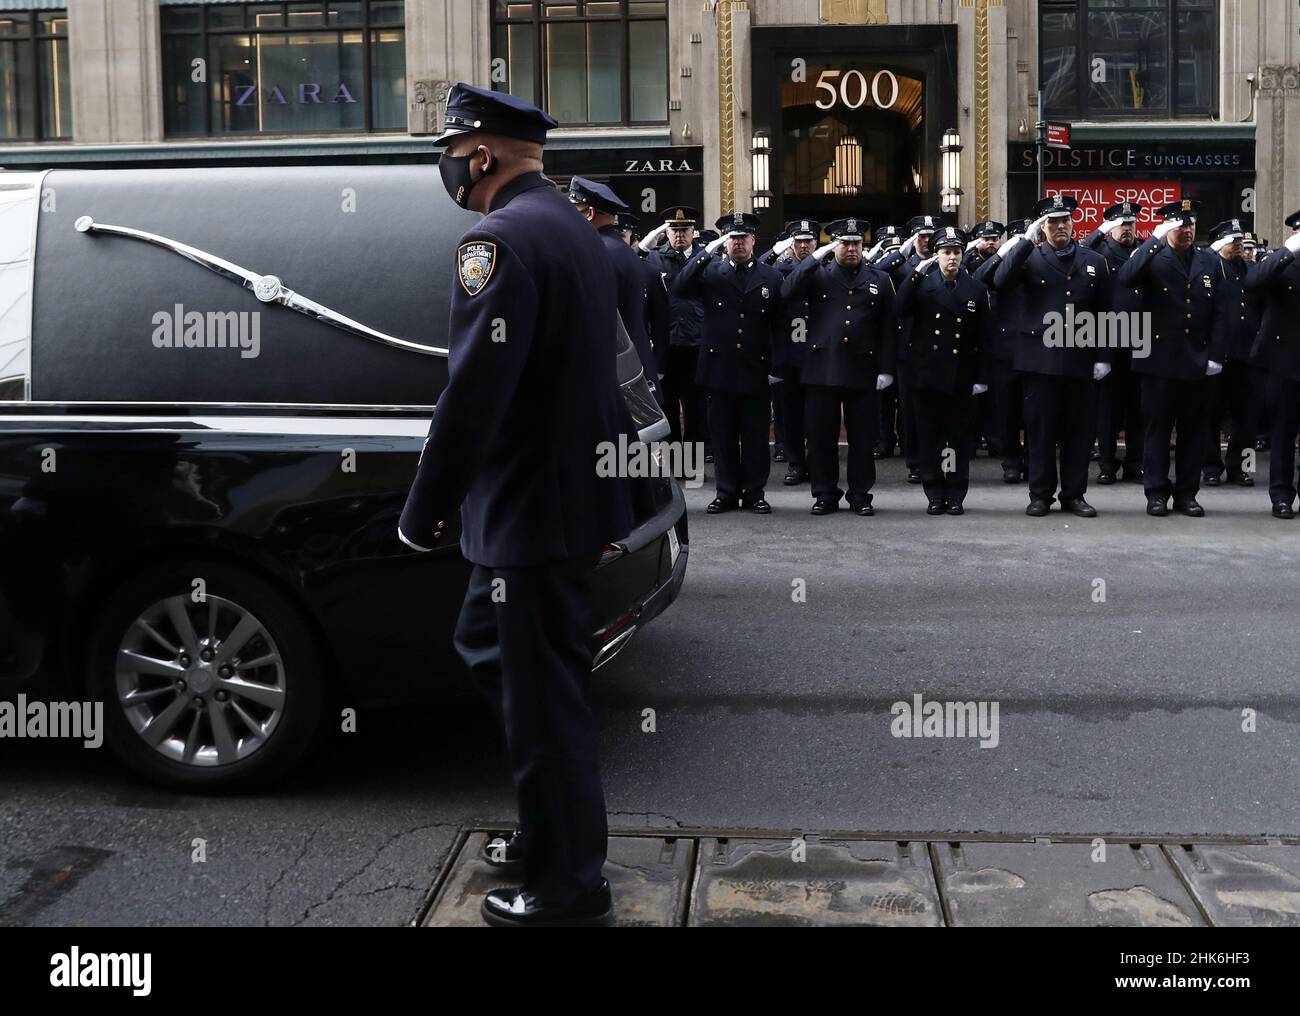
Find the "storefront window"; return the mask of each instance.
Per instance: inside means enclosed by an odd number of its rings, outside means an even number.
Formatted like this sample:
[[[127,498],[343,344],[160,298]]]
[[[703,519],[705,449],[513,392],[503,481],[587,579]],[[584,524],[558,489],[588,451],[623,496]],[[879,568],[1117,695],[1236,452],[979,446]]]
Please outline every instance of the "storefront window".
[[[67,12],[63,10],[7,11],[0,9],[0,139],[24,141],[69,140],[72,134]]]
[[[399,131],[407,128],[403,0],[349,0],[335,3],[163,5],[162,12],[165,125],[168,136],[323,133],[345,131]]]
[[[1042,0],[1040,7],[1040,75],[1047,114],[1094,119],[1208,117],[1216,112],[1218,52],[1218,0]]]
[[[565,125],[665,123],[667,119],[667,3],[662,0],[569,0],[493,0],[493,87],[542,106]]]

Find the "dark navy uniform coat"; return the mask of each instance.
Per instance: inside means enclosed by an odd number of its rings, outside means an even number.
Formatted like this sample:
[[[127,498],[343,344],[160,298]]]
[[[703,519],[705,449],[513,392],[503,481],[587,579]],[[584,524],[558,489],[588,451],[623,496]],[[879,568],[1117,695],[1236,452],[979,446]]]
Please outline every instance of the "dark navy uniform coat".
[[[1020,307],[1021,293],[1018,287],[1001,294],[993,288],[994,277],[1002,258],[996,251],[980,263],[972,274],[973,278],[989,290],[992,313],[992,322],[988,332],[989,354],[993,360],[1007,364],[1012,362],[1015,344],[1019,334],[1021,311]]]
[[[489,567],[528,567],[590,554],[633,529],[632,492],[628,479],[597,477],[598,444],[635,432],[616,379],[616,279],[601,238],[542,173],[525,173],[510,182],[496,195],[491,212],[463,236],[457,250],[449,328],[449,382],[439,397],[413,484],[400,519],[400,534],[420,548],[435,548],[446,542],[460,510],[462,553],[472,562]]]
[[[1018,299],[1006,309],[1014,312],[1019,321],[1014,326],[1010,361],[1014,369],[1021,372],[1070,377],[1091,377],[1095,362],[1114,362],[1114,350],[1109,348],[1049,346],[1044,340],[1049,314],[1065,315],[1066,304],[1072,305],[1075,313],[1086,312],[1097,314],[1111,311],[1112,280],[1106,258],[1075,243],[1069,256],[1062,257],[1046,243],[1036,244],[1027,240],[1018,244],[1001,259],[993,273],[993,284],[1001,301],[1018,291]]]
[[[1229,305],[1225,313],[1227,333],[1226,340],[1226,355],[1229,360],[1248,361],[1260,326],[1260,300],[1258,295],[1245,289],[1250,275],[1258,266],[1250,264],[1243,259],[1231,260],[1219,257],[1220,267],[1223,274],[1221,298]]]
[[[670,317],[670,344],[674,346],[697,347],[701,337],[704,313],[701,299],[678,296],[674,291],[675,278],[691,259],[706,251],[703,245],[694,244],[690,251],[682,253],[676,251],[667,242],[658,249],[649,253],[643,260],[655,273],[669,297]]]
[[[774,342],[773,361],[773,375],[784,378],[798,374],[802,369],[808,344],[808,327],[811,315],[811,304],[806,299],[788,300],[783,296],[784,311]],[[786,280],[802,264],[793,258],[778,260],[773,266]],[[797,321],[803,321],[802,341],[793,341]],[[810,254],[805,260],[811,259]]]
[[[1292,380],[1300,381],[1300,264],[1292,253],[1283,246],[1254,267],[1245,284],[1247,290],[1258,295],[1261,301],[1261,322],[1252,353],[1253,363],[1271,372]]]
[[[676,276],[674,291],[678,297],[699,297],[704,307],[704,326],[695,383],[711,389],[736,394],[760,395],[767,392],[772,368],[773,349],[783,313],[780,291],[784,278],[776,269],[752,260],[742,274],[729,258],[721,258],[702,251]]]
[[[1151,354],[1146,358],[1133,357],[1133,372],[1178,380],[1194,380],[1205,377],[1208,359],[1223,364],[1226,358],[1228,300],[1225,293],[1219,255],[1204,249],[1194,249],[1188,262],[1184,263],[1166,241],[1152,236],[1126,263],[1119,273],[1118,284],[1140,290],[1140,311],[1151,314]]]
[[[809,255],[786,279],[781,294],[789,307],[802,300],[811,305],[801,379],[803,384],[875,390],[877,375],[896,373],[896,341],[895,290],[890,276],[863,261],[851,275],[830,256],[821,262]]]
[[[989,334],[992,327],[992,311],[987,288],[963,270],[957,272],[950,290],[936,264],[923,274],[912,271],[898,292],[898,311],[912,316],[912,343],[909,364],[909,382],[916,388],[958,395],[970,395],[975,383],[987,384],[990,375],[989,352]]]
[[[618,309],[630,338],[637,351],[647,378],[657,390],[659,367],[647,328],[647,310],[646,273],[643,261],[624,241],[617,225],[611,224],[597,229],[616,277]]]

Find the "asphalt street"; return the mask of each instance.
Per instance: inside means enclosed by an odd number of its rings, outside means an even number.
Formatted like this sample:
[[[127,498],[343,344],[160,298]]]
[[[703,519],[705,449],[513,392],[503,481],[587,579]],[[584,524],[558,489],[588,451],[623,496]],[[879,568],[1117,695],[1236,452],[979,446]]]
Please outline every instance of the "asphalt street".
[[[921,488],[905,484],[900,459],[882,462],[874,518],[810,516],[808,487],[782,488],[783,466],[774,463],[770,516],[704,514],[713,487],[690,490],[690,565],[680,599],[596,676],[606,791],[613,829],[684,828],[931,835],[1296,836],[1300,831],[1300,708],[1296,704],[1300,525],[1271,518],[1265,486],[1203,490],[1206,519],[1147,518],[1139,485],[1090,489],[1099,519],[1025,517],[1026,488],[1002,485],[996,463],[980,457],[964,517],[927,517]],[[211,798],[166,793],[138,784],[107,755],[64,743],[0,742],[0,924],[404,924],[414,917],[462,827],[509,825],[513,813],[509,775],[489,713],[472,699],[431,708],[362,714],[357,734],[339,738],[310,769],[263,797]],[[974,701],[998,708],[997,746],[981,747],[979,739],[893,737],[891,705],[919,694],[926,701]],[[1243,731],[1243,710],[1253,710],[1255,731]],[[195,860],[195,840],[204,840],[206,860]]]

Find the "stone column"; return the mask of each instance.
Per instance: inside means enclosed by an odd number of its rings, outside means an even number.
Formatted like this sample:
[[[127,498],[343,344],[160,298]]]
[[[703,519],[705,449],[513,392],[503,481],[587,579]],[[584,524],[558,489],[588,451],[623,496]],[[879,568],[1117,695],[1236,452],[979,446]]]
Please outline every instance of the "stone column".
[[[1286,232],[1282,221],[1300,206],[1300,65],[1265,65],[1260,68],[1258,83],[1256,150],[1256,230],[1278,247]]]
[[[440,131],[448,91],[453,82],[462,81],[484,87],[491,87],[491,3],[467,3],[462,0],[408,0],[405,7],[406,53],[406,70],[408,97],[408,130],[413,134],[430,134]]]
[[[72,93],[73,139],[77,144],[158,142],[163,136],[162,89],[158,0],[68,0],[70,81]]]

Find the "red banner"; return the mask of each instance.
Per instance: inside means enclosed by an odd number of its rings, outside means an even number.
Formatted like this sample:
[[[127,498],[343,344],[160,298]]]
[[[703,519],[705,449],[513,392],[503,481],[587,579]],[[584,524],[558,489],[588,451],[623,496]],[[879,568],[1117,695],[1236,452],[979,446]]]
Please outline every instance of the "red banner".
[[[1104,213],[1107,208],[1125,201],[1132,201],[1144,205],[1137,222],[1137,234],[1140,240],[1149,237],[1159,220],[1155,213],[1159,207],[1182,199],[1181,182],[1175,181],[1048,180],[1045,188],[1047,196],[1059,194],[1075,197],[1079,205],[1074,217],[1074,230],[1076,238],[1083,239],[1099,227],[1104,220]]]

